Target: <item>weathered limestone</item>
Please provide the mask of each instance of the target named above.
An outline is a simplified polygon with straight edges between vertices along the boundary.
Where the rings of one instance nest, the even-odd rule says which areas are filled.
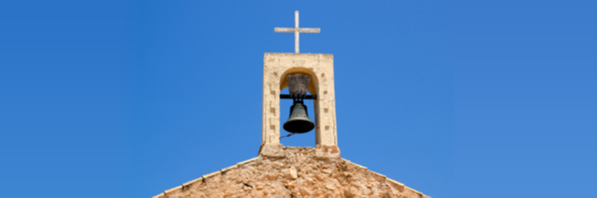
[[[336,146],[317,145],[315,149],[315,156],[320,159],[339,159],[340,157],[340,152],[338,147]]]
[[[260,155],[266,157],[283,158],[285,157],[285,153],[283,150],[284,146],[281,144],[263,144],[260,149],[259,152]]]
[[[333,63],[333,55],[329,54],[300,54],[278,53],[265,53],[264,60],[263,91],[263,110],[262,133],[262,143],[259,155],[273,157],[280,157],[280,140],[280,91],[287,87],[286,75],[296,73],[300,73],[310,75],[312,80],[309,86],[308,91],[313,95],[317,95],[317,99],[314,101],[316,145],[331,147],[335,147],[338,152],[328,156],[333,157],[339,157],[340,155],[337,145],[337,137],[334,82]]]
[[[282,158],[259,157],[239,163],[234,166],[212,173],[169,190],[154,197],[155,198],[190,198],[213,197],[386,197],[409,198],[427,198],[429,197],[381,174],[368,170],[364,167],[340,158],[327,158],[323,159],[317,156],[317,150],[309,147],[286,147],[282,149],[286,157]]]

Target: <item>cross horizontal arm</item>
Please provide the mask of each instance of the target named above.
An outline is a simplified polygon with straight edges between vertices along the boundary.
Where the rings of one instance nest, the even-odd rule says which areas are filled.
[[[320,28],[300,28],[299,27],[298,32],[303,33],[320,33]],[[274,32],[295,32],[295,28],[276,28],[275,27]]]
[[[302,33],[320,33],[320,28],[299,28],[299,32]]]
[[[274,32],[295,32],[295,29],[293,28],[276,28],[275,27]]]

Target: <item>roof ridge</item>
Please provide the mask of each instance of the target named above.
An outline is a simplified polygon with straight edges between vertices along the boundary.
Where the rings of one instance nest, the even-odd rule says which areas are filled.
[[[245,165],[258,159],[260,157],[255,157],[250,159],[243,161],[240,162],[235,165],[225,168],[219,170],[214,172],[203,175],[200,177],[182,184],[182,185],[171,188],[157,195],[153,196],[153,198],[158,198],[162,195],[166,195],[170,192],[183,188],[184,190],[185,186],[189,186],[200,180],[202,181],[213,176],[217,175],[218,173],[222,173],[227,171],[233,168],[237,168],[239,166]]]

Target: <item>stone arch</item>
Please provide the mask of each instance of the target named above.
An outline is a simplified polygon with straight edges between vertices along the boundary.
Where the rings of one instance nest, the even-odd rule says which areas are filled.
[[[311,95],[317,95],[319,90],[319,83],[318,76],[310,69],[303,67],[292,67],[283,72],[280,76],[279,82],[280,86],[279,91],[281,91],[287,87],[288,85],[286,78],[287,75],[299,73],[308,75],[311,77],[311,81],[309,84],[308,90]],[[315,125],[314,133],[315,137],[315,145],[320,144],[320,138],[321,134],[319,119],[320,121],[320,106],[317,99],[314,99],[313,102],[314,121]],[[282,104],[279,101],[278,104]]]
[[[311,70],[304,67],[294,67],[285,71],[281,76],[279,80],[280,84],[280,88],[279,90],[281,91],[287,87],[288,87],[288,84],[286,78],[287,75],[292,74],[299,73],[308,75],[311,77],[311,81],[309,84],[308,90],[312,95],[316,95],[318,90],[318,85],[319,83],[317,75],[312,71]]]

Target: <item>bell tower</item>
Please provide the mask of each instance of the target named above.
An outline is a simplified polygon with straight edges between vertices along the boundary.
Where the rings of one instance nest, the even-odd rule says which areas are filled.
[[[329,54],[303,54],[299,53],[299,33],[320,33],[320,28],[299,28],[298,23],[298,10],[295,13],[295,28],[275,28],[275,32],[290,32],[295,33],[295,53],[265,53],[264,58],[263,83],[262,140],[259,155],[269,157],[284,157],[283,146],[280,142],[280,118],[288,115],[280,115],[280,108],[290,108],[288,107],[280,107],[280,100],[292,98],[290,95],[281,95],[279,92],[289,86],[288,76],[297,74],[306,75],[310,78],[307,89],[310,94],[303,98],[313,100],[314,107],[308,107],[314,109],[315,126],[316,154],[320,157],[329,158],[340,158],[340,152],[337,145],[337,135],[334,86],[333,59],[333,55]]]

